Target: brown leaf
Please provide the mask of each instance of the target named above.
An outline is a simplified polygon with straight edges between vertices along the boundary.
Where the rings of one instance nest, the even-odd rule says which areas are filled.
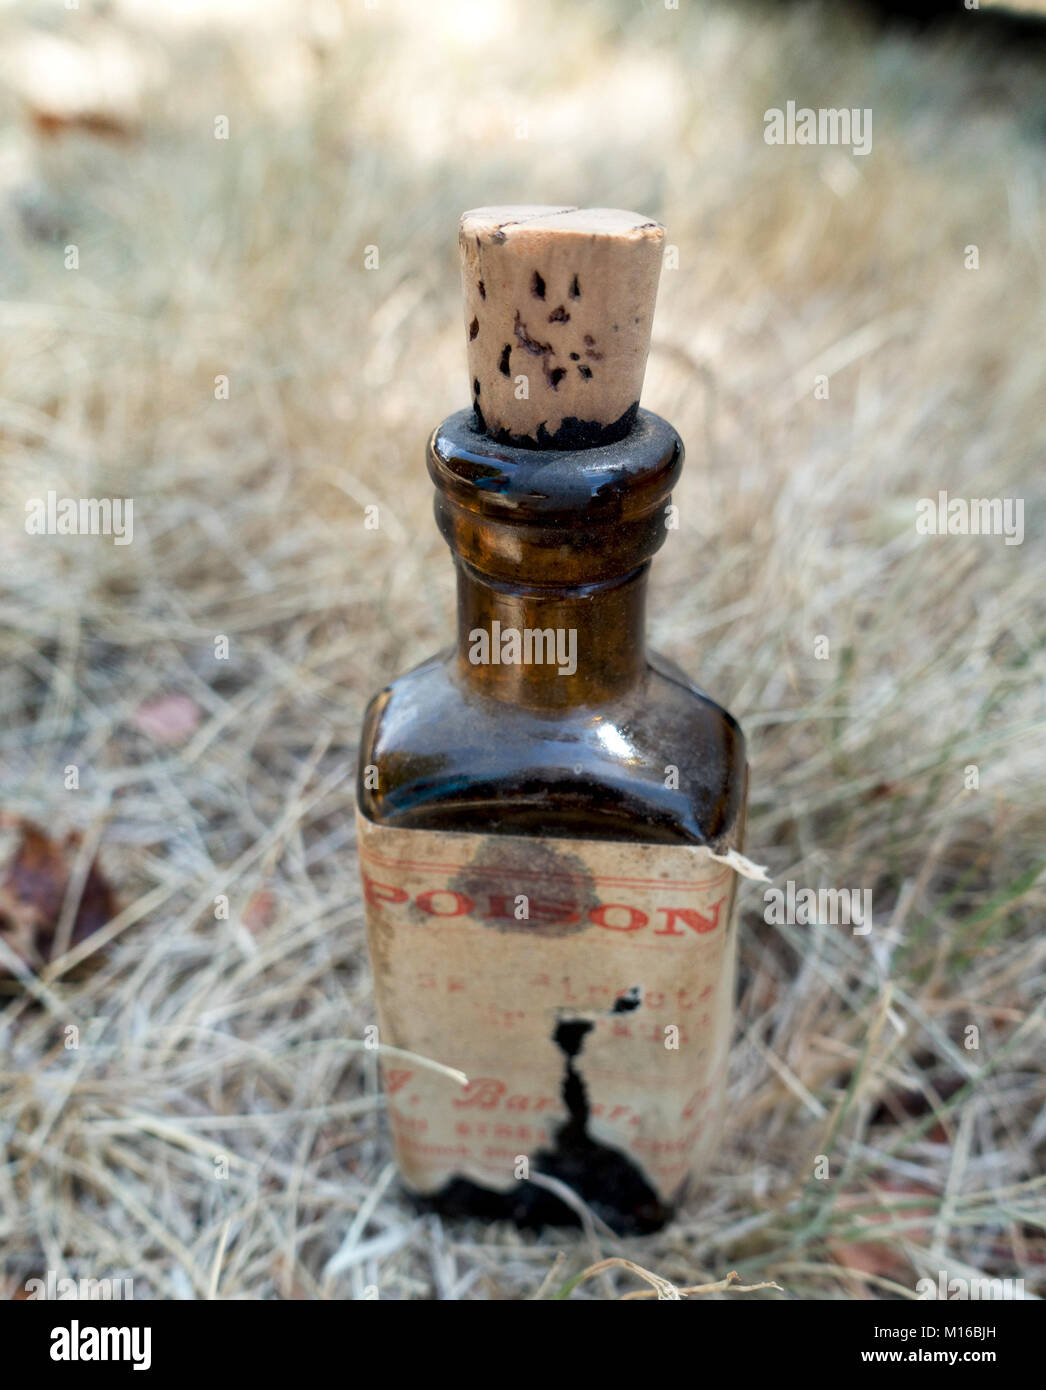
[[[901,1252],[887,1244],[872,1242],[847,1242],[831,1237],[826,1243],[833,1260],[846,1269],[887,1278],[903,1285],[911,1284],[911,1265]]]
[[[867,1203],[869,1195],[882,1197],[885,1206],[881,1212],[866,1213],[857,1218],[857,1224],[868,1227],[869,1240],[829,1238],[826,1243],[833,1259],[846,1268],[890,1279],[905,1286],[911,1286],[912,1272],[910,1262],[894,1236],[878,1240],[874,1238],[874,1226],[891,1220],[890,1206],[916,1198],[934,1196],[930,1189],[913,1184],[887,1182],[874,1185],[868,1192],[848,1194],[838,1204],[840,1210]],[[926,1218],[926,1226],[906,1228],[905,1238],[919,1244],[928,1240],[935,1208],[931,1199],[926,1206],[907,1206],[893,1214],[911,1218]]]
[[[77,832],[70,833],[63,842],[54,840],[33,824],[26,822],[21,825],[20,842],[0,884],[0,935],[31,969],[37,970],[52,958],[54,938],[71,873],[81,839]],[[95,860],[89,869],[75,914],[70,944],[77,944],[107,924],[116,913],[115,897]],[[0,965],[0,975],[7,974]]]
[[[271,889],[263,888],[252,893],[245,906],[242,917],[243,923],[253,934],[259,935],[267,929],[275,919],[279,902]]]
[[[102,111],[63,112],[46,110],[30,106],[28,110],[28,116],[34,128],[42,137],[53,138],[72,131],[82,131],[98,137],[130,140],[140,136],[140,129],[136,124]]]
[[[160,744],[173,744],[182,742],[196,731],[201,721],[202,711],[196,700],[185,694],[173,693],[158,697],[139,706],[133,718],[134,725]]]

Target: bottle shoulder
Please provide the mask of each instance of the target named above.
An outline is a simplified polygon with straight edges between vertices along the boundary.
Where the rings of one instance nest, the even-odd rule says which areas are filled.
[[[478,694],[457,676],[456,652],[448,648],[398,678],[375,696],[366,712],[360,746],[358,795],[361,809],[371,820],[410,827],[708,844],[735,842],[745,796],[746,767],[744,738],[738,722],[665,658],[651,654],[642,680],[625,695],[600,708],[586,707],[553,714],[525,709]]]

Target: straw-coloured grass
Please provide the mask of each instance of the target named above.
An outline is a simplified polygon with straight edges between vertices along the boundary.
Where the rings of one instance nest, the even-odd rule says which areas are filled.
[[[244,23],[209,4],[197,22],[149,29],[144,7],[40,13],[60,41],[127,46],[131,91],[112,130],[27,115],[31,11],[2,17],[9,71],[0,179],[5,552],[0,694],[6,851],[25,817],[60,837],[79,830],[73,879],[94,854],[119,903],[109,927],[0,996],[0,1256],[9,1297],[33,1274],[134,1278],[137,1296],[470,1298],[605,1297],[714,1284],[705,1297],[911,1297],[921,1276],[1020,1278],[1040,1292],[1044,1257],[1042,1028],[1043,696],[1042,488],[1043,174],[1041,71],[964,45],[869,33],[818,11],[488,4],[461,9],[262,6]],[[450,637],[452,566],[433,525],[422,453],[427,429],[467,398],[454,243],[457,213],[485,202],[556,201],[637,208],[665,221],[680,267],[665,271],[644,403],[673,420],[689,446],[677,530],[654,566],[652,638],[743,721],[754,771],[747,851],[783,885],[871,889],[875,929],[767,925],[758,886],[742,891],[742,975],[729,1130],[716,1172],[668,1230],[640,1243],[583,1232],[536,1235],[416,1217],[396,1188],[373,1055],[361,1043],[373,1011],[354,858],[353,769],[361,711],[374,690]],[[873,152],[766,145],[762,112],[788,102],[874,109]],[[25,534],[25,504],[47,495],[134,498],[134,540]],[[1026,498],[1026,537],[917,535],[916,501],[949,496]],[[728,1273],[784,1289],[733,1293]]]

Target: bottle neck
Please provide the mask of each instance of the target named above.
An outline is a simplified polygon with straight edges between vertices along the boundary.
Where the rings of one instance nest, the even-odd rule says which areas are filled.
[[[650,560],[666,538],[666,507],[683,462],[683,444],[671,425],[641,408],[630,433],[610,445],[574,450],[532,449],[500,444],[478,431],[470,411],[458,411],[437,427],[429,441],[428,467],[435,486],[435,516],[457,562],[459,601],[458,678],[471,692],[531,709],[553,711],[596,706],[624,695],[645,678],[645,594]]]
[[[569,708],[600,704],[621,696],[637,685],[645,670],[645,606],[649,561],[614,579],[577,587],[522,587],[484,576],[458,555],[458,678],[469,688],[486,697],[539,710],[560,711]]]

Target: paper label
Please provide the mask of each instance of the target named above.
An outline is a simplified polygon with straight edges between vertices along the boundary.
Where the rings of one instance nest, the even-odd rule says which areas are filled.
[[[408,1058],[383,1050],[382,1065],[399,1168],[408,1186],[432,1194],[457,1175],[502,1192],[541,1167],[540,1153],[556,1149],[558,1132],[571,1113],[563,1094],[568,1058],[555,1034],[564,1021],[588,1024],[571,1067],[584,1084],[588,1136],[627,1155],[666,1202],[709,1161],[720,1127],[733,1003],[736,931],[730,922],[737,878],[734,868],[696,847],[395,829],[377,825],[356,813],[381,1045],[415,1054]],[[466,1083],[422,1059],[465,1073]]]

